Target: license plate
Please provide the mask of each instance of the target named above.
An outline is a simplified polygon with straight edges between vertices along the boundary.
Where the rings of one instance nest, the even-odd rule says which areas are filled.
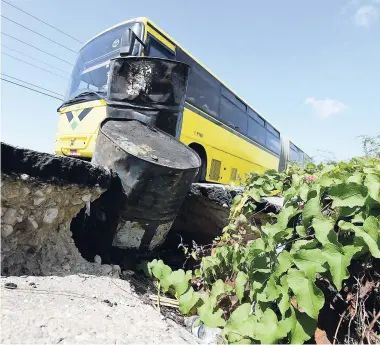
[[[70,154],[69,152],[70,155],[78,156],[81,154],[76,150],[70,150]]]

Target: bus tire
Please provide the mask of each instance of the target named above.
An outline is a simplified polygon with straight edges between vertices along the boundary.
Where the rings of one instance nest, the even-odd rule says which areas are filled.
[[[191,148],[198,154],[201,160],[201,165],[199,170],[197,174],[194,179],[194,182],[204,182],[206,181],[207,163],[207,155],[205,150],[203,146],[199,144],[195,143],[193,143],[188,146]]]

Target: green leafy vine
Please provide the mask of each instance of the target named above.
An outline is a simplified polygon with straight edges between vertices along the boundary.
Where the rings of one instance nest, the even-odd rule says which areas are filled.
[[[202,258],[199,269],[195,271],[172,270],[160,260],[142,263],[141,267],[147,275],[158,280],[162,291],[171,294],[178,299],[181,313],[185,315],[197,314],[206,326],[223,328],[223,335],[229,343],[303,343],[312,337],[316,328],[319,313],[325,302],[325,295],[317,284],[320,279],[327,281],[338,291],[342,289],[349,275],[348,267],[353,259],[359,259],[369,255],[380,259],[380,160],[364,158],[338,163],[316,165],[308,162],[304,167],[292,165],[285,172],[267,171],[264,175],[251,174],[247,180],[243,193],[234,199],[230,214],[230,221],[211,254]],[[283,208],[278,214],[269,214],[259,206],[266,196],[283,196]],[[202,288],[197,292],[192,283],[196,279],[203,281]]]

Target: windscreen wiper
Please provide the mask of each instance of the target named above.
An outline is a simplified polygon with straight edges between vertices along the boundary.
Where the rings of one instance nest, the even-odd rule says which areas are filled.
[[[79,94],[73,98],[63,103],[62,104],[57,110],[58,111],[60,111],[61,108],[68,105],[79,102],[87,101],[91,99],[105,99],[105,92],[99,91],[101,92],[91,91],[86,91]]]

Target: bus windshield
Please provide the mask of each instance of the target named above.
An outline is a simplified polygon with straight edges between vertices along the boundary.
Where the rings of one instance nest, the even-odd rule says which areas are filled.
[[[140,38],[142,33],[142,23],[130,23],[125,25],[119,26],[102,34],[91,41],[82,48],[73,69],[65,99],[65,103],[84,92],[93,91],[99,93],[105,93],[107,89],[107,82],[110,60],[119,55],[123,35],[130,27]]]

